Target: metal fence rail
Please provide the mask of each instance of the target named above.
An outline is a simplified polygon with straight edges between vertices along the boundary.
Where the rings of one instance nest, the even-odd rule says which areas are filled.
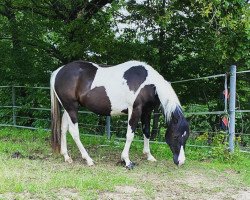
[[[185,112],[185,116],[191,116],[224,115],[229,115],[230,120],[228,133],[229,139],[229,150],[234,151],[235,134],[244,135],[248,136],[250,134],[244,133],[235,133],[235,113],[250,113],[250,110],[246,110],[236,109],[235,105],[236,99],[236,74],[250,73],[250,70],[236,72],[236,66],[231,66],[230,73],[221,74],[209,76],[171,82],[171,84],[183,84],[188,82],[205,80],[223,77],[224,79],[224,90],[228,89],[227,81],[228,83],[228,78],[230,75],[230,90],[229,111],[228,108],[228,104],[227,99],[224,99],[224,110],[216,111],[189,112]],[[9,113],[8,116],[4,115],[9,119],[8,123],[1,123],[0,121],[0,126],[33,129],[38,129],[38,126],[29,126],[21,125],[17,123],[18,119],[30,120],[37,121],[42,121],[50,123],[50,117],[46,118],[39,117],[33,116],[23,116],[17,115],[18,111],[22,110],[34,112],[39,111],[47,113],[46,115],[50,114],[50,108],[46,107],[35,107],[20,105],[17,104],[17,94],[16,89],[27,89],[42,90],[49,91],[50,87],[42,87],[34,86],[36,87],[26,86],[4,86],[0,86],[0,90],[8,89],[11,91],[10,98],[11,105],[0,105],[0,109],[8,109]],[[126,127],[120,125],[115,127],[111,125],[112,123],[110,117],[106,117],[105,121],[105,125],[99,125],[87,123],[79,123],[79,125],[83,125],[86,127],[96,128],[100,127],[106,130],[107,136],[109,139],[114,128],[118,130],[122,129],[126,129]],[[80,114],[85,114],[89,115],[94,113],[87,111],[79,111]],[[193,130],[192,133],[200,133],[205,132],[208,130]],[[210,147],[205,145],[194,145],[190,144],[190,146],[205,147]],[[43,127],[39,126],[39,129],[49,130],[49,127]],[[214,131],[208,131],[212,133]],[[154,114],[159,114],[158,112]],[[1,118],[1,111],[0,116]],[[48,97],[49,100],[49,94]]]

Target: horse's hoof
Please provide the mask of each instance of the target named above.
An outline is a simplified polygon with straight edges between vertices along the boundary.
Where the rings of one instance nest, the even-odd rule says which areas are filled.
[[[146,159],[151,162],[156,162],[157,160],[153,157],[155,156],[153,156],[149,153],[143,153],[145,158]]]
[[[156,162],[157,160],[152,156],[150,156],[146,159],[151,162]]]
[[[87,161],[87,165],[90,166],[94,166],[94,162],[91,160],[92,161]]]
[[[126,166],[126,164],[124,160],[121,160],[116,163],[117,167],[118,165],[125,166]]]
[[[134,168],[135,164],[134,162],[130,162],[129,165],[126,166],[126,169],[130,170]]]
[[[72,158],[68,158],[64,160],[66,161],[65,162],[69,163],[70,165],[73,161]]]

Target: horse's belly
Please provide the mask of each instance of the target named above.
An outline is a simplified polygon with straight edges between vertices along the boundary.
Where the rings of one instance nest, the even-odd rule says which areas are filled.
[[[126,115],[127,114],[126,111],[128,109],[123,109],[125,110],[112,110],[110,115],[113,116]]]
[[[105,88],[105,86],[99,86],[92,89],[80,97],[80,101],[82,106],[84,106],[94,113],[102,115],[119,115],[126,114],[129,107],[133,104],[129,101],[132,99],[128,97],[132,94],[124,93],[124,90],[117,90],[115,91],[109,88],[109,89]]]
[[[111,115],[117,115],[124,114],[128,108],[132,108],[135,99],[135,95],[134,93],[129,91],[124,88],[119,90],[118,89],[115,93],[112,89],[108,90],[106,89],[107,94],[110,100],[111,106]]]

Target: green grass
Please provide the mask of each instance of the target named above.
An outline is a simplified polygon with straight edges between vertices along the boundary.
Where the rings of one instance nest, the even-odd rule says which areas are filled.
[[[178,184],[178,191],[182,190],[192,197],[194,191],[203,194],[217,193],[226,188],[231,188],[232,194],[236,191],[250,187],[250,155],[237,152],[228,159],[228,154],[224,157],[220,155],[217,160],[211,149],[205,149],[189,147],[186,152],[187,161],[185,165],[179,168],[174,165],[172,161],[172,155],[166,144],[151,143],[151,151],[158,161],[154,163],[150,163],[143,158],[142,153],[143,143],[133,141],[130,154],[131,160],[135,161],[137,164],[134,170],[128,171],[123,167],[117,164],[124,145],[124,141],[118,141],[113,138],[109,142],[105,137],[95,136],[81,136],[82,142],[95,162],[95,167],[88,167],[81,157],[79,152],[70,135],[68,135],[68,146],[69,152],[74,161],[72,164],[64,163],[62,155],[53,155],[50,146],[50,133],[45,131],[34,131],[10,128],[0,128],[0,199],[62,199],[66,198],[75,199],[101,199],[107,197],[104,195],[112,195],[107,198],[120,198],[119,195],[129,195],[125,193],[120,194],[118,187],[130,186],[138,191],[131,194],[131,197],[136,199],[138,194],[146,198],[153,199],[160,195],[175,195],[175,193],[165,194],[166,186],[173,187],[171,191],[175,190],[173,183]],[[219,186],[208,187],[206,186],[220,180],[223,184]],[[19,158],[12,158],[17,152],[21,153]],[[204,184],[195,180],[200,177],[204,180]]]

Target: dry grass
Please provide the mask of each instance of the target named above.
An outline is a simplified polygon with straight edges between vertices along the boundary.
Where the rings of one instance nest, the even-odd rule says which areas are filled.
[[[141,145],[137,145],[132,151],[132,158],[137,164],[134,170],[129,171],[116,163],[119,159],[123,142],[119,143],[111,144],[97,138],[91,138],[92,143],[86,140],[85,143],[90,154],[96,162],[95,167],[88,167],[81,159],[79,154],[74,145],[69,144],[74,161],[72,164],[64,163],[61,156],[57,157],[52,155],[47,140],[49,134],[42,132],[34,132],[18,131],[10,129],[0,130],[0,199],[88,199],[182,199],[250,199],[250,193],[249,180],[245,180],[247,171],[249,167],[248,163],[238,163],[237,165],[209,162],[202,162],[189,159],[183,167],[179,168],[174,165],[171,158],[165,159],[158,153],[155,154],[159,161],[153,163],[146,161],[141,152]],[[14,153],[18,151],[20,154],[17,158],[13,158]],[[23,133],[22,137],[19,133]]]

